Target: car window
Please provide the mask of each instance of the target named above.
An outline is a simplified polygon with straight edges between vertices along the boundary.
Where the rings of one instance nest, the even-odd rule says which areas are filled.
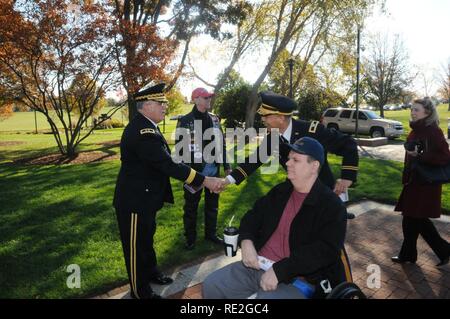
[[[367,120],[367,116],[365,115],[363,111],[359,111],[358,114],[358,119],[361,120]],[[356,110],[353,114],[353,119],[356,119],[356,112],[357,114]]]
[[[352,111],[350,110],[343,110],[340,115],[340,118],[350,118],[351,114]]]
[[[365,112],[367,116],[371,119],[380,119],[381,117],[379,115],[372,111],[369,111]]]
[[[338,112],[338,110],[333,110],[329,109],[331,110],[327,110],[324,115],[324,117],[335,117]]]

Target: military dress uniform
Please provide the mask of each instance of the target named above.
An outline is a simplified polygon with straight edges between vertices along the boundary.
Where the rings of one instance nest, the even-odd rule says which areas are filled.
[[[270,132],[265,138],[256,151],[258,155],[261,147],[269,154],[274,154],[278,153],[280,163],[286,170],[286,163],[288,160],[289,149],[286,144],[292,144],[298,139],[306,136],[311,137],[319,141],[325,149],[325,161],[320,171],[319,178],[324,184],[333,189],[335,181],[327,160],[327,153],[330,152],[337,155],[342,156],[341,178],[355,182],[356,181],[358,166],[358,158],[357,144],[353,138],[334,129],[327,129],[322,124],[317,121],[308,121],[292,119],[292,130],[289,142],[280,133],[279,138],[279,147],[272,150],[270,143]],[[284,96],[270,92],[261,92],[260,95],[262,103],[257,112],[262,116],[273,114],[286,115],[292,115],[297,106],[294,101]],[[251,163],[247,158],[244,163],[238,165],[230,174],[236,182],[236,184],[240,184],[244,180],[256,170],[264,163],[258,156],[256,163]]]
[[[217,169],[214,176],[218,177],[220,165],[223,164],[224,170],[230,169],[230,165],[226,161],[226,145],[225,138],[220,123],[220,118],[216,115],[207,111],[203,113],[198,110],[195,104],[192,111],[179,119],[177,125],[177,130],[185,129],[191,139],[187,141],[177,138],[176,144],[180,147],[186,142],[190,153],[189,155],[190,161],[186,164],[197,171],[203,172],[207,162]],[[183,220],[186,240],[186,248],[192,249],[197,236],[196,228],[197,222],[197,211],[202,192],[202,189],[193,194],[188,190],[184,188],[184,199],[185,199]],[[205,238],[220,244],[220,241],[216,234],[217,228],[217,222],[219,195],[205,188],[205,204],[204,208]],[[208,145],[217,141],[204,139],[196,141],[195,136],[195,122],[201,123],[202,131],[202,138],[205,131],[211,128],[219,130],[222,140],[215,145],[220,146],[222,154],[211,154],[214,158],[210,160],[204,160],[203,152]],[[181,148],[179,154],[183,155]]]
[[[357,144],[353,138],[334,129],[325,128],[319,121],[308,121],[291,119],[292,127],[291,135],[289,142],[279,133],[279,145],[272,148],[270,142],[272,133],[268,133],[256,151],[258,155],[256,163],[251,163],[248,158],[242,163],[237,166],[230,174],[236,184],[240,184],[243,181],[264,163],[259,156],[260,148],[263,148],[263,154],[278,155],[280,163],[285,170],[290,150],[287,144],[294,144],[296,140],[306,136],[313,138],[320,142],[324,149],[325,153],[325,159],[319,174],[319,180],[325,185],[332,189],[334,188],[335,180],[327,160],[327,153],[330,152],[337,155],[342,156],[341,178],[355,182],[357,177],[358,165],[359,158],[357,148]],[[291,116],[297,107],[296,103],[290,98],[271,92],[266,91],[260,93],[261,105],[257,112],[262,116],[266,116],[272,114]],[[344,249],[341,256],[342,261],[346,269],[347,281],[351,282],[352,280],[348,257]]]
[[[116,210],[125,261],[130,284],[132,297],[141,298],[151,298],[155,296],[149,282],[164,284],[171,283],[171,279],[163,276],[157,269],[156,255],[153,246],[153,238],[156,228],[155,218],[157,213],[163,206],[164,202],[173,203],[173,196],[169,176],[199,187],[204,181],[204,176],[182,163],[177,164],[172,160],[169,147],[164,137],[155,123],[154,123],[139,112],[125,128],[120,142],[121,158],[121,165],[116,185],[113,204]],[[160,84],[138,92],[134,97],[136,101],[142,101],[153,100],[161,102],[167,102],[163,92],[164,84]]]

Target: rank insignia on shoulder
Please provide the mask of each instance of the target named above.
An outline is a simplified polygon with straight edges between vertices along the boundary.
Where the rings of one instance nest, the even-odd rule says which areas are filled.
[[[143,134],[151,133],[154,134],[156,133],[154,129],[148,128],[144,128],[146,129],[141,129],[140,132],[141,136]]]
[[[316,133],[317,128],[319,124],[319,121],[312,121],[309,128],[309,133]]]

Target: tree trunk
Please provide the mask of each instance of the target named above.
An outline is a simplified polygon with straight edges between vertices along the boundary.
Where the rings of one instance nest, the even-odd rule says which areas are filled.
[[[74,157],[76,154],[76,147],[72,144],[74,143],[68,143],[67,147],[66,148],[66,155],[70,158]]]
[[[384,107],[383,109],[384,105],[382,104],[379,106],[380,110],[380,115],[383,119],[384,117]]]
[[[279,54],[279,49],[270,59],[268,63],[265,68],[252,87],[252,91],[247,104],[246,109],[246,128],[253,127],[254,123],[255,114],[258,102],[258,98],[257,94],[260,87],[265,78],[269,72]]]
[[[129,121],[131,121],[135,116],[137,114],[136,103],[131,97],[131,93],[129,91],[128,93],[128,99]]]
[[[257,93],[259,86],[257,87],[254,86],[251,93],[246,107],[245,128],[253,127],[255,118],[256,110],[258,103],[258,97]]]

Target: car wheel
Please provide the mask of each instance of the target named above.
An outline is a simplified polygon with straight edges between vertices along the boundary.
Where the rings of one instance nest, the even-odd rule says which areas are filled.
[[[384,130],[381,128],[374,128],[371,130],[371,134],[370,134],[372,138],[384,137]]]
[[[339,130],[339,128],[337,124],[331,123],[327,125],[327,128],[330,129],[334,129]]]

